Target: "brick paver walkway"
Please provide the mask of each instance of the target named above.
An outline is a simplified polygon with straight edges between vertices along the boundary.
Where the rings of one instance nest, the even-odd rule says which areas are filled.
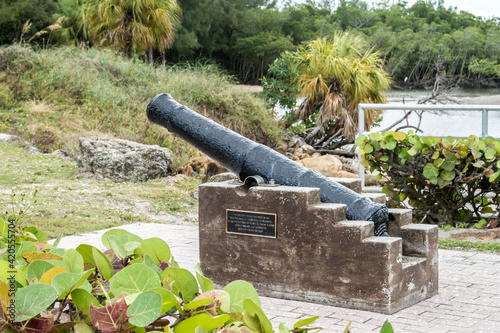
[[[378,332],[385,320],[389,319],[396,333],[423,332],[429,333],[462,332],[500,333],[500,255],[476,252],[467,252],[439,250],[439,294],[431,298],[392,315],[388,315],[303,302],[261,297],[262,306],[277,331],[280,321],[291,327],[297,321],[303,318],[318,315],[317,326],[324,327],[320,332],[342,332],[351,320],[351,333],[366,332]],[[190,225],[137,223],[120,227],[136,234],[143,238],[153,237],[161,237],[170,245],[173,255],[182,267],[194,271],[194,265],[199,262],[198,235],[198,227]],[[59,246],[67,248],[73,248],[82,243],[102,247],[100,240],[105,230],[94,233],[64,237]]]

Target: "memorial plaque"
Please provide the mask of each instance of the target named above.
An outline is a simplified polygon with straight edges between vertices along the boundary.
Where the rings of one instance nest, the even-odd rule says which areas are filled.
[[[228,233],[270,238],[276,238],[276,225],[277,215],[272,213],[255,212],[227,209],[226,210],[226,232]]]

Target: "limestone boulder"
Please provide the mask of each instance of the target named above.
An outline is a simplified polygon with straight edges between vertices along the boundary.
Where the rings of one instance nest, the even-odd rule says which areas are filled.
[[[359,178],[359,175],[354,173],[342,170],[341,170],[336,173],[335,173],[334,177],[341,178]]]
[[[19,143],[24,144],[26,149],[27,149],[33,154],[40,155],[41,153],[38,148],[34,146],[27,141],[20,137],[19,136],[2,133],[0,133],[0,141],[12,143]]]
[[[79,146],[81,155],[78,159],[78,165],[85,171],[93,173],[99,179],[108,179],[119,182],[126,181],[148,181],[146,180],[167,176],[172,169],[172,164],[173,154],[170,149],[157,146],[146,145],[126,140],[102,138],[98,137],[96,138],[79,138]]]
[[[332,155],[324,155],[320,157],[315,157],[305,158],[296,162],[300,164],[307,168],[315,170],[328,177],[334,177],[342,168],[342,162],[336,157]]]

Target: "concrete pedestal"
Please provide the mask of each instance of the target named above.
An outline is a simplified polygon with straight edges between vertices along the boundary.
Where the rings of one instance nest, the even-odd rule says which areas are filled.
[[[279,186],[259,186],[248,189],[237,183],[204,183],[199,189],[200,261],[203,274],[221,286],[235,280],[242,279],[252,283],[261,295],[305,301],[391,314],[436,294],[438,290],[438,259],[437,255],[438,232],[436,226],[411,224],[411,210],[391,210],[392,221],[389,226],[389,234],[395,237],[373,237],[373,222],[363,221],[349,221],[345,219],[346,209],[345,205],[320,203],[320,189]]]

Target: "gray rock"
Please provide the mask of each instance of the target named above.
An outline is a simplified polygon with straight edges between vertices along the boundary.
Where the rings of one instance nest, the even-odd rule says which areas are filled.
[[[297,135],[295,135],[291,137],[289,142],[288,145],[290,147],[295,148],[299,148],[305,145],[306,145],[306,143],[303,138]]]
[[[26,149],[27,149],[33,154],[39,155],[41,153],[38,148],[32,145],[27,141],[20,137],[19,136],[2,133],[0,133],[0,141],[8,142],[13,143],[20,143],[24,144]]]
[[[209,178],[209,182],[221,182],[231,180],[237,180],[238,178],[239,177],[235,174],[231,172],[224,172],[226,173],[221,173],[213,176]]]
[[[301,147],[303,150],[305,154],[312,155],[317,152],[316,151],[315,148],[314,148],[310,145],[306,144]]]
[[[81,156],[78,159],[78,166],[82,167],[84,172],[89,171],[95,174],[96,178],[100,179],[104,178],[119,182],[124,181],[146,181],[154,178],[165,177],[172,170],[172,161],[173,155],[170,149],[157,146],[153,146],[145,145],[130,141],[118,139],[96,138],[79,138],[79,144]]]
[[[49,155],[51,155],[56,156],[63,159],[67,160],[72,161],[74,160],[72,156],[67,152],[63,150],[59,149],[60,150],[56,150]]]
[[[19,136],[2,133],[0,133],[0,141],[9,142],[25,142],[25,140]]]

